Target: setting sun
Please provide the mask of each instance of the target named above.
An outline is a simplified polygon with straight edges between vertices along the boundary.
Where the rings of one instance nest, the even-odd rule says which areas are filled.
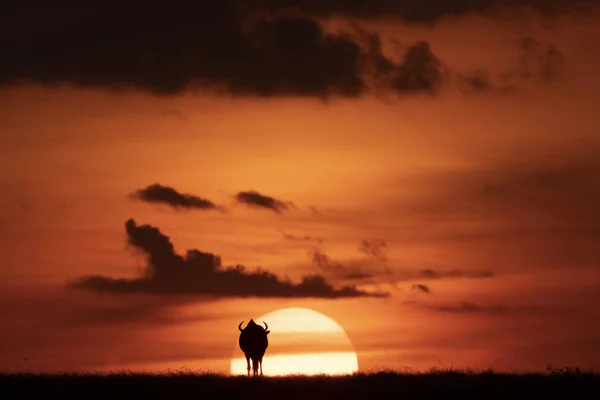
[[[257,318],[256,321],[266,321],[271,331],[269,335],[269,347],[263,359],[264,375],[269,376],[277,376],[293,374],[312,375],[324,374],[331,375],[338,375],[349,374],[358,371],[358,360],[351,341],[342,327],[332,319],[316,311],[306,308],[287,308],[274,311]],[[245,375],[247,371],[245,358],[238,356],[231,360],[230,372],[235,375]],[[240,349],[236,347],[236,355],[241,355]]]

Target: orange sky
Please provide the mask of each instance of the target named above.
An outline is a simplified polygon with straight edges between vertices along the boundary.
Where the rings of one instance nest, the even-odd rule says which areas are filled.
[[[523,14],[520,19],[494,20],[473,16],[440,20],[433,29],[383,19],[358,22],[380,33],[390,55],[392,38],[405,44],[424,39],[453,72],[488,67],[497,89],[466,91],[456,79],[435,95],[409,94],[386,100],[367,95],[358,99],[269,98],[184,94],[161,98],[140,92],[109,92],[99,88],[50,87],[28,84],[0,88],[0,249],[2,255],[0,273],[0,370],[45,370],[112,369],[134,366],[160,370],[185,366],[227,372],[231,356],[239,356],[237,323],[283,307],[308,307],[328,315],[344,327],[358,354],[360,369],[458,367],[542,370],[548,365],[600,368],[599,302],[600,269],[600,167],[599,60],[592,51],[600,44],[600,29],[595,16],[577,22],[564,18],[544,26],[536,14]],[[218,300],[192,295],[98,294],[65,286],[81,276],[137,277],[146,264],[144,257],[126,246],[125,222],[129,219],[156,227],[171,240],[178,254],[193,248],[221,255],[224,265],[242,264],[251,269],[259,267],[298,282],[302,275],[322,273],[333,286],[352,284],[363,290],[389,292],[386,298],[330,299],[297,298],[291,299],[222,298]],[[543,46],[554,45],[562,54],[562,61],[550,78],[512,79],[501,77],[519,65],[518,41],[527,35]],[[226,214],[210,210],[179,210],[130,198],[130,194],[156,182],[228,207]],[[235,203],[235,193],[249,190],[294,203],[295,208],[279,213]],[[385,260],[359,251],[362,240],[379,240],[386,243]],[[314,251],[327,256],[338,272],[312,261]],[[339,275],[348,272],[370,273],[370,279],[344,280]],[[347,24],[341,18],[324,22],[334,31]],[[536,54],[531,62],[544,62],[543,55]],[[412,287],[424,284],[430,293]]]

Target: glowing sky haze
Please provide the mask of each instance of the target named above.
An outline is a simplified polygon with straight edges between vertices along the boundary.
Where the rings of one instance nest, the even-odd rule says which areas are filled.
[[[241,322],[285,308],[307,308],[322,314],[344,329],[336,337],[304,343],[298,335],[276,342],[277,333],[317,323],[297,317],[273,329],[273,353],[315,358],[325,352],[355,355],[359,369],[457,367],[544,371],[547,365],[600,368],[600,198],[600,59],[594,55],[600,44],[600,3],[592,0],[465,1],[224,0],[180,8],[95,2],[64,8],[51,4],[6,6],[0,14],[0,41],[4,50],[0,71],[0,277],[0,370],[70,371],[130,368],[154,371],[184,367],[230,373]]]

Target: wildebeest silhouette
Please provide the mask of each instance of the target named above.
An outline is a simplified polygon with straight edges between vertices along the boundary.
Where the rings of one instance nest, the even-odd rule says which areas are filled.
[[[262,364],[262,360],[268,346],[268,339],[267,335],[270,333],[267,323],[263,321],[265,328],[257,324],[251,319],[244,329],[241,328],[243,321],[239,324],[238,329],[240,330],[239,345],[245,356],[247,364],[248,377],[250,374],[250,360],[252,360],[253,374],[254,376],[258,375],[259,368],[260,366],[260,375],[263,375]]]

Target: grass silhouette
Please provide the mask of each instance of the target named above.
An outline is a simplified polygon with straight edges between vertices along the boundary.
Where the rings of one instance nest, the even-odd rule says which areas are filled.
[[[8,373],[0,374],[0,399],[49,398],[54,395],[61,399],[135,399],[237,398],[290,400],[297,399],[365,399],[436,398],[456,396],[461,399],[505,399],[509,396],[524,395],[528,398],[555,398],[572,399],[583,396],[587,398],[600,398],[600,375],[571,368],[549,369],[548,373],[526,374],[514,374],[486,371],[432,370],[426,373],[404,373],[389,371],[356,374],[345,376],[307,376],[293,375],[282,377],[259,377],[231,376],[183,371],[160,374],[149,374],[126,372],[90,374],[52,374]]]

